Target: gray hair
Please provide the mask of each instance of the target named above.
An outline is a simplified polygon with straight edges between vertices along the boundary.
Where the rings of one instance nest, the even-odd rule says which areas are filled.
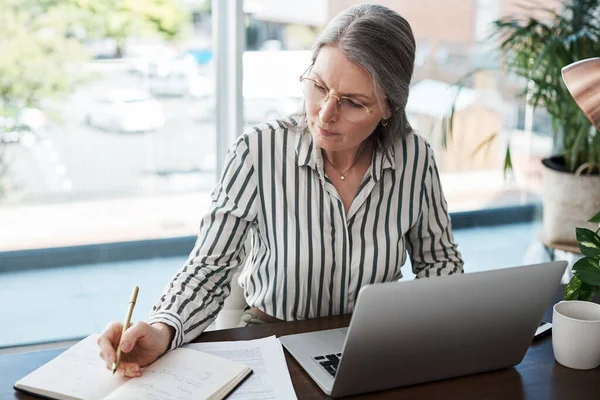
[[[385,95],[387,104],[392,115],[387,125],[378,124],[371,136],[380,150],[388,152],[397,140],[411,133],[412,129],[405,112],[414,65],[415,55],[415,40],[409,23],[396,12],[384,6],[372,4],[359,4],[343,11],[333,18],[319,36],[313,46],[312,62],[314,63],[322,47],[326,46],[339,48],[350,61],[366,70],[372,78],[375,89]],[[306,127],[306,114],[303,110],[303,122]]]

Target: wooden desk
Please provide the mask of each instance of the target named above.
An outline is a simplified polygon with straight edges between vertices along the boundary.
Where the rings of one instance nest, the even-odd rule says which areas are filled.
[[[517,367],[436,382],[352,397],[352,399],[474,399],[480,400],[493,399],[573,399],[582,400],[599,398],[600,390],[600,368],[587,371],[579,371],[566,368],[555,362],[552,348],[551,335],[538,341],[534,341],[523,360]],[[272,335],[281,335],[342,327],[347,326],[351,317],[347,315],[312,320],[207,332],[199,337],[197,342],[257,339]],[[35,399],[30,396],[15,392],[12,388],[14,382],[48,361],[65,349],[0,356],[0,399]],[[286,351],[286,358],[295,390],[299,399],[315,399],[328,398]],[[562,294],[562,287],[556,295]]]

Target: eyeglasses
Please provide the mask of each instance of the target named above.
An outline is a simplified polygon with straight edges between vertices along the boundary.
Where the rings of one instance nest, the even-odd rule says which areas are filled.
[[[374,110],[351,98],[344,96],[337,96],[328,91],[321,83],[314,79],[304,76],[310,69],[312,65],[300,76],[299,80],[302,84],[302,89],[307,102],[315,105],[322,106],[333,96],[336,100],[338,112],[341,117],[351,122],[359,122],[372,114]]]

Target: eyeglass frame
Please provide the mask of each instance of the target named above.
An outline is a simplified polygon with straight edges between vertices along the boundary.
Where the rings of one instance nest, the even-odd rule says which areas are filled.
[[[346,96],[338,96],[328,91],[324,99],[323,100],[323,104],[327,102],[328,99],[332,96],[336,98],[338,107],[341,99],[345,99],[355,104],[362,106],[366,111],[368,116],[371,116],[375,110],[374,108],[370,108],[358,101]],[[305,79],[309,80],[313,82],[324,89],[327,89],[321,83],[314,79],[304,75],[314,66],[314,62],[303,72],[299,78],[300,83],[304,83]]]

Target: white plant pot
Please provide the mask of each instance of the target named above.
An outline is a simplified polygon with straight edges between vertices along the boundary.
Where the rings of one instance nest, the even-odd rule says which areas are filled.
[[[546,239],[552,242],[565,243],[576,243],[575,227],[582,227],[595,230],[597,225],[586,222],[600,210],[600,176],[596,175],[588,176],[583,175],[577,176],[572,173],[558,171],[543,165],[542,169],[543,177],[543,228]]]

